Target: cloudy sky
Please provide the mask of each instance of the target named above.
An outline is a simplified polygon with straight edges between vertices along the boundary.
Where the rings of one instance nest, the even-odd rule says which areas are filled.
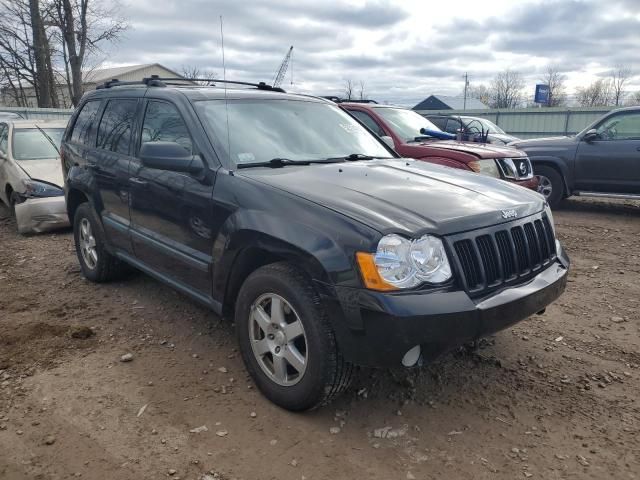
[[[629,88],[640,91],[640,0],[537,0],[368,1],[268,0],[124,0],[120,14],[128,21],[130,28],[120,42],[108,50],[106,66],[157,62],[178,70],[188,65],[222,74],[222,62],[219,17],[223,15],[227,78],[271,81],[289,46],[293,45],[293,85],[290,68],[283,86],[287,90],[326,95],[343,93],[345,80],[362,81],[370,98],[411,106],[431,94],[459,95],[463,88],[463,73],[468,72],[472,84],[487,83],[496,72],[509,68],[521,72],[527,81],[527,91],[533,95],[534,86],[547,64],[556,64],[566,71],[569,91],[605,75],[617,64],[629,66],[637,74]]]

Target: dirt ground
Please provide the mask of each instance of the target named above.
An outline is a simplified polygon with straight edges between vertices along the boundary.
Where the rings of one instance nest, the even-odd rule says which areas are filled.
[[[94,285],[81,278],[69,231],[21,238],[4,210],[0,220],[0,478],[4,480],[85,478],[93,480],[112,479],[356,479],[635,479],[640,477],[640,203],[572,200],[554,215],[560,236],[573,261],[567,292],[541,316],[535,316],[481,343],[476,350],[461,349],[420,370],[392,371],[361,370],[347,394],[321,410],[305,414],[289,414],[266,401],[249,381],[236,347],[232,325],[143,274],[108,285]],[[133,355],[132,362],[119,361],[127,352]]]

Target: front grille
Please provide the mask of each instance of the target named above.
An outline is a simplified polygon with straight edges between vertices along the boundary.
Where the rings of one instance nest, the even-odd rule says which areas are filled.
[[[463,285],[468,292],[474,296],[481,295],[501,286],[515,284],[524,281],[550,265],[556,257],[555,238],[550,222],[545,214],[539,216],[497,226],[493,228],[454,236],[449,240],[455,253],[455,262],[461,274]]]

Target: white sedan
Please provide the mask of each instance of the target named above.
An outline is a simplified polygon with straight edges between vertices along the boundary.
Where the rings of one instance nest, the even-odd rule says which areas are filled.
[[[0,119],[0,199],[9,206],[16,219],[19,233],[37,233],[69,225],[63,189],[63,176],[58,149],[66,124],[62,121],[26,120]]]

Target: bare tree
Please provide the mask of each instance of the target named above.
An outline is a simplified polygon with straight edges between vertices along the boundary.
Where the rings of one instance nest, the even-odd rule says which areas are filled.
[[[611,82],[607,79],[598,79],[586,87],[579,87],[576,91],[576,99],[578,104],[583,107],[606,106],[610,106],[613,100],[613,94]]]
[[[508,69],[503,72],[497,74],[494,78],[489,89],[490,93],[490,106],[493,108],[515,108],[522,103],[523,97],[524,81],[519,73],[512,70]]]
[[[367,99],[367,96],[365,92],[365,85],[364,81],[360,80],[359,82],[359,86],[358,95],[359,100],[363,100]]]
[[[612,102],[614,102],[615,106],[619,106],[623,104],[626,93],[625,90],[626,85],[631,78],[631,69],[621,65],[617,65],[611,73],[611,90]]]
[[[560,70],[558,66],[553,65],[549,65],[540,80],[544,84],[548,86],[549,90],[549,97],[547,105],[549,107],[557,107],[565,105],[567,98],[565,85],[566,77]]]
[[[32,47],[32,33],[29,4],[23,0],[1,0],[0,5],[0,66],[3,95],[9,102],[19,106],[29,106],[28,89],[36,87],[36,67]],[[35,94],[37,102],[39,93],[36,89]]]
[[[36,67],[35,78],[35,88],[37,92],[38,102],[39,107],[58,107],[57,93],[55,89],[55,83],[51,61],[51,52],[47,35],[41,13],[39,0],[29,0],[30,21],[32,33],[32,41],[33,55]]]
[[[473,98],[478,100],[484,104],[489,106],[491,97],[489,88],[483,84],[477,85],[470,85],[467,92],[468,98]]]
[[[116,41],[128,26],[117,14],[120,6],[116,3],[112,3],[110,8],[104,7],[104,4],[87,0],[50,0],[49,9],[53,21],[60,32],[60,40],[62,56],[65,66],[65,71],[71,98],[73,105],[77,105],[84,92],[82,70],[91,55],[100,51],[101,43]]]
[[[627,106],[640,106],[640,91],[637,91],[629,95],[626,102]]]
[[[355,85],[352,79],[347,79],[345,82],[344,98],[348,100],[350,100],[354,98],[354,93]]]
[[[218,75],[214,72],[206,69],[203,70],[196,66],[190,65],[183,65],[180,70],[181,76],[187,79],[203,79],[200,81],[194,82],[200,85],[213,85]]]

